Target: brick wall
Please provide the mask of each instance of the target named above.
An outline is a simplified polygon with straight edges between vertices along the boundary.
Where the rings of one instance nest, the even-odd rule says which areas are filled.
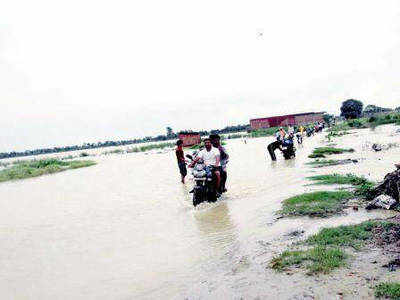
[[[197,145],[195,144],[200,144],[201,142],[200,134],[179,134],[178,137],[180,139],[183,141],[183,145],[184,147],[188,146]]]

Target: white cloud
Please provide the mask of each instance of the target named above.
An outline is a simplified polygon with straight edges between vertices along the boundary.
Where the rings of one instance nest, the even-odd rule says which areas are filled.
[[[399,54],[400,46],[400,3],[396,1],[349,0],[345,1],[189,1],[88,1],[57,1],[8,1],[0,3],[0,103],[3,108],[0,123],[5,132],[0,138],[0,151],[101,139],[140,136],[164,132],[168,124],[175,129],[206,129],[247,122],[250,117],[313,110],[337,111],[342,100],[350,97],[387,106],[399,106],[400,87],[396,80],[396,72],[400,66]]]

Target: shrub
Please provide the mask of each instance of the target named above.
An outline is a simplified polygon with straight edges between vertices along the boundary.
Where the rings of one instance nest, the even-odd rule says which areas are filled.
[[[342,103],[341,110],[341,116],[342,116],[347,119],[353,119],[358,118],[361,116],[363,108],[363,104],[361,101],[353,99],[348,99]]]

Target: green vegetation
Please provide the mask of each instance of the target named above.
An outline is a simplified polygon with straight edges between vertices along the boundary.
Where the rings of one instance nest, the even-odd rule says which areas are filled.
[[[326,273],[345,264],[345,260],[348,256],[344,251],[343,247],[351,247],[356,250],[360,250],[369,239],[373,238],[373,229],[379,227],[383,227],[383,235],[390,231],[395,226],[399,226],[394,223],[383,221],[366,221],[362,223],[354,225],[341,226],[330,228],[324,228],[316,234],[311,236],[304,241],[297,244],[301,244],[312,247],[305,250],[285,251],[271,261],[271,267],[279,271],[285,270],[291,266],[298,266],[305,265],[311,275],[312,274],[321,272]]]
[[[64,160],[68,160],[76,158],[76,156],[70,155],[62,157],[59,159]]]
[[[347,257],[346,253],[340,249],[336,248],[332,248],[322,247],[318,246],[307,250],[289,251],[285,251],[277,257],[271,261],[271,267],[276,270],[283,271],[291,266],[299,266],[305,264],[308,270],[308,274],[323,273],[328,273],[332,270],[339,267],[344,265]]]
[[[328,131],[333,132],[346,131],[350,129],[350,127],[347,122],[340,122],[336,124],[329,129],[328,130]]]
[[[113,149],[115,150],[107,151],[103,152],[102,154],[106,155],[111,154],[120,154],[124,153],[124,150],[122,149]]]
[[[342,191],[319,191],[295,196],[290,198],[283,201],[282,208],[279,213],[284,216],[302,216],[304,215],[321,217],[340,212],[343,210],[345,202],[354,196],[354,194],[348,191]]]
[[[97,163],[93,161],[85,161],[81,160],[65,161],[57,159],[44,159],[40,160],[25,161],[15,162],[12,167],[0,170],[0,182],[12,180],[22,179],[60,172],[65,170],[91,166]]]
[[[360,119],[355,119],[347,121],[348,126],[351,128],[357,128],[359,129],[364,128],[368,128],[367,119],[368,118],[358,118]]]
[[[310,158],[323,158],[327,157],[324,155],[342,154],[340,153],[349,152],[354,152],[354,149],[350,148],[350,149],[339,148],[331,147],[318,147],[314,149],[313,153],[308,156]]]
[[[231,139],[244,138],[250,136],[247,134],[229,134],[231,135],[227,135],[226,138],[227,139]]]
[[[27,156],[47,154],[52,153],[58,153],[62,152],[83,150],[107,147],[116,146],[125,146],[135,144],[154,142],[166,141],[178,138],[179,133],[194,133],[190,130],[183,130],[178,133],[174,133],[171,127],[166,127],[167,135],[149,136],[141,138],[137,138],[128,140],[110,141],[101,142],[93,143],[85,143],[81,145],[58,147],[42,149],[28,150],[21,152],[10,152],[0,153],[0,159],[8,158],[23,157]],[[230,126],[220,129],[216,129],[209,131],[199,131],[200,136],[206,136],[210,134],[228,134],[241,132],[249,130],[249,124],[244,124],[242,125]],[[139,146],[137,152],[141,152],[140,147]]]
[[[323,175],[319,175],[308,177],[306,178],[311,180],[318,181],[317,185],[318,184],[342,184],[359,185],[368,184],[373,185],[373,183],[367,180],[365,177],[357,176],[353,174],[348,174],[344,175],[333,173],[335,174]]]
[[[339,137],[350,134],[352,133],[346,130],[343,131],[330,131],[326,137],[329,142],[333,139],[331,138]]]
[[[363,246],[365,241],[371,238],[372,234],[372,229],[380,223],[376,221],[367,221],[360,224],[354,225],[342,226],[331,228],[323,228],[319,233],[309,237],[305,242],[309,245],[326,246],[342,246],[351,247],[358,250]]]
[[[310,165],[314,167],[320,167],[329,166],[338,165],[342,163],[342,161],[340,160],[329,160],[321,159],[317,159],[311,162],[305,163],[308,165]]]
[[[375,288],[375,297],[382,298],[382,297],[392,299],[400,299],[400,282],[390,282],[386,283],[382,283],[378,284]]]
[[[336,132],[345,131],[352,128],[358,128],[356,129],[365,128],[373,128],[381,125],[390,124],[395,124],[400,125],[400,112],[391,112],[393,113],[381,114],[377,114],[373,116],[367,118],[367,117],[352,119],[347,121],[341,122],[330,128],[329,132]]]
[[[0,163],[0,168],[5,167],[6,167],[11,163],[7,162],[3,162],[5,163],[1,162]]]
[[[249,135],[252,138],[268,136],[272,136],[273,135],[277,132],[279,128],[277,127],[269,127],[271,128],[259,129],[255,130],[250,132]],[[287,129],[288,128],[284,128],[286,132]]]
[[[354,99],[348,99],[342,103],[342,105],[340,109],[341,111],[341,116],[347,119],[355,119],[360,117],[362,113],[363,108],[363,104],[361,101]]]
[[[175,143],[172,142],[168,143],[163,143],[147,145],[129,148],[125,151],[128,153],[131,153],[144,152],[155,149],[159,149],[170,148],[174,147],[177,144]],[[118,150],[117,148],[116,150]],[[114,153],[116,153],[115,151]],[[120,153],[119,151],[118,153]]]
[[[357,176],[353,174],[349,174],[343,175],[334,173],[336,174],[323,175],[319,175],[308,177],[306,178],[318,182],[314,184],[324,184],[328,185],[333,184],[346,184],[351,185],[355,187],[355,195],[364,195],[374,187],[375,183],[368,180],[364,177],[360,176]]]

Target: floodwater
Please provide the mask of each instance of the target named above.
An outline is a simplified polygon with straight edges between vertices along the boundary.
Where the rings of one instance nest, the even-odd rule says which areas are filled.
[[[228,192],[216,203],[193,208],[189,192],[192,186],[190,179],[185,185],[180,184],[174,151],[156,154],[137,153],[94,157],[99,163],[95,166],[31,179],[0,184],[0,294],[2,299],[238,299],[283,299],[315,297],[328,298],[332,296],[327,288],[321,288],[309,277],[299,274],[292,276],[276,273],[268,268],[268,261],[293,241],[289,233],[296,231],[304,232],[303,236],[313,233],[324,226],[355,223],[372,218],[390,216],[393,212],[379,211],[349,211],[345,215],[319,219],[301,218],[279,219],[276,213],[283,199],[301,193],[326,187],[307,186],[306,176],[327,172],[356,173],[377,180],[393,169],[393,163],[400,161],[400,148],[393,147],[389,150],[375,153],[369,149],[372,142],[392,143],[399,139],[394,126],[382,126],[375,130],[357,130],[355,134],[337,138],[338,146],[353,147],[356,153],[339,155],[334,158],[363,158],[359,164],[313,169],[304,164],[313,148],[322,145],[324,133],[305,139],[303,147],[299,145],[296,160],[285,161],[278,152],[278,162],[271,162],[265,148],[271,138],[249,139],[245,145],[241,139],[227,141],[230,158],[228,173]]]

